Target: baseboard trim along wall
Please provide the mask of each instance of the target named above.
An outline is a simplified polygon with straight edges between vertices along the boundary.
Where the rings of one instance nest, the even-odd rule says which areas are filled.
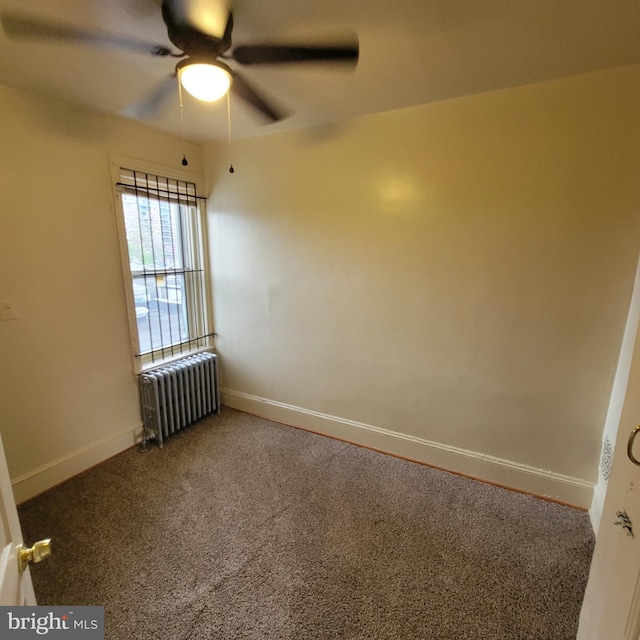
[[[591,506],[594,488],[593,483],[499,458],[434,442],[370,425],[325,414],[233,390],[222,388],[221,393],[222,404],[243,411],[278,422],[305,429],[429,465],[523,492],[529,493],[586,509]]]
[[[586,509],[594,507],[594,485],[587,481],[539,469],[511,461],[422,439],[417,437],[271,400],[237,391],[222,388],[221,398],[224,405],[281,423],[305,429],[429,465],[506,487],[548,498]],[[107,437],[13,479],[12,485],[16,502],[21,504],[138,443],[141,430],[139,426]],[[600,513],[592,514],[593,525],[596,531]]]
[[[140,440],[142,427],[138,426],[107,437],[84,447],[13,479],[12,486],[16,503],[20,504],[42,493],[125,450],[131,447]]]

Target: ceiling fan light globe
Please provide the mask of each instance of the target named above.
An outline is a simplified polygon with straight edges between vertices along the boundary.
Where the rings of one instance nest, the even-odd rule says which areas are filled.
[[[218,66],[204,63],[198,63],[185,66],[180,70],[180,81],[185,90],[197,99],[206,102],[214,102],[224,96],[230,88],[231,82],[231,76],[228,71]]]

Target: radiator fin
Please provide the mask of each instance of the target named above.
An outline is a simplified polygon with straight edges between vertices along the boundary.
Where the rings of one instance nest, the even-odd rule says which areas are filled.
[[[217,356],[209,352],[203,352],[139,375],[140,393],[145,440],[155,439],[160,447],[166,438],[192,424],[201,418],[214,412],[220,413],[220,406]]]

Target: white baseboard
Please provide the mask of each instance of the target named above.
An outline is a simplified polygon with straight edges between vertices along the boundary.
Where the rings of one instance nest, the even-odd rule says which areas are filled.
[[[15,500],[19,504],[30,499],[82,472],[129,448],[139,441],[142,427],[140,426],[133,429],[128,429],[82,448],[13,479],[12,484]]]
[[[302,428],[374,449],[506,487],[548,498],[586,509],[591,506],[594,487],[591,482],[532,467],[511,461],[430,441],[424,439],[337,417],[229,389],[221,389],[222,403],[233,408],[278,422]]]

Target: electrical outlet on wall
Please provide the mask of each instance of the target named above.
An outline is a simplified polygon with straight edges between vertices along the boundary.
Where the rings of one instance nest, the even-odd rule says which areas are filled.
[[[0,302],[0,321],[14,320],[19,318],[19,312],[17,308],[16,304],[14,300],[6,299],[2,299]]]

